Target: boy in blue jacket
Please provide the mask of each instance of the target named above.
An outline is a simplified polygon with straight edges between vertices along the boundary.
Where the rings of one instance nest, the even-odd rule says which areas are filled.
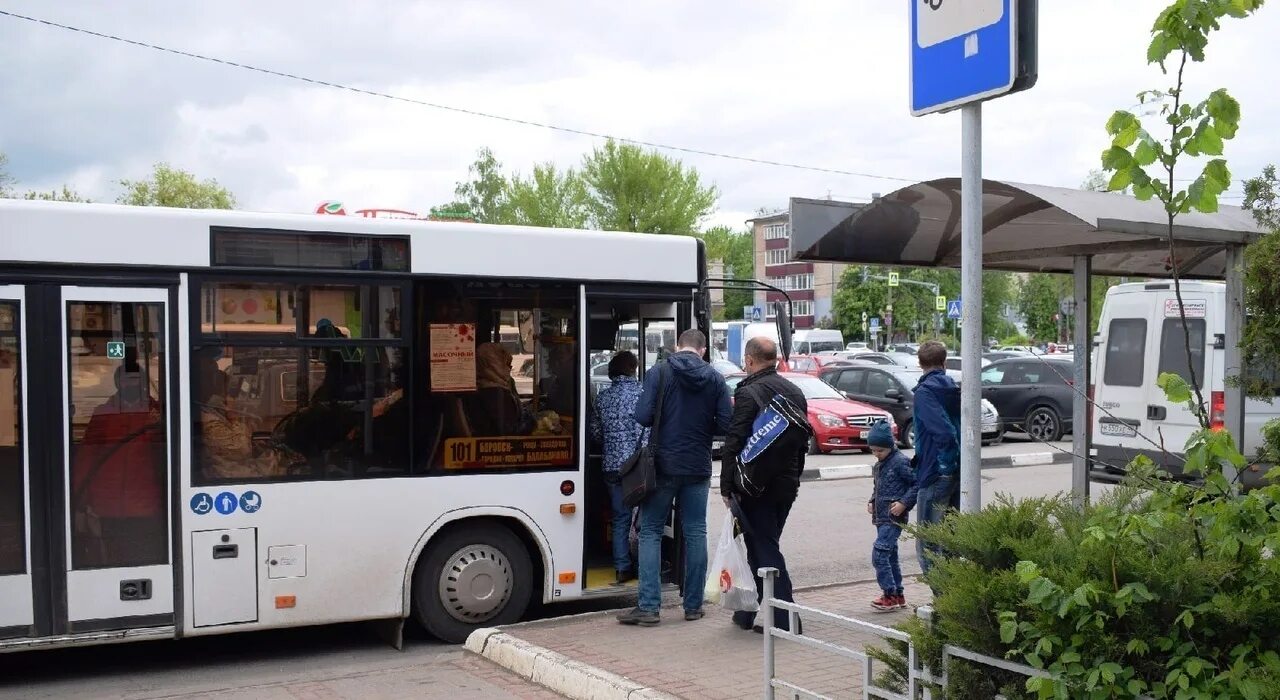
[[[903,526],[907,523],[908,503],[914,503],[917,487],[910,459],[896,448],[894,436],[888,423],[883,421],[874,425],[868,433],[867,444],[878,461],[873,465],[873,495],[866,507],[878,532],[873,548],[872,560],[883,595],[870,603],[875,611],[886,612],[907,607],[899,562],[898,541]]]

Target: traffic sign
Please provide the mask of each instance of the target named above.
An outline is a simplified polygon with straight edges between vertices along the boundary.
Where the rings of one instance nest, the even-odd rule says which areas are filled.
[[[950,110],[966,104],[1029,88],[1036,81],[1036,2],[1024,0],[914,0],[911,5],[910,111],[913,117]]]
[[[947,297],[939,295],[935,299],[935,310],[939,312],[944,312],[947,308]]]
[[[884,323],[888,326],[892,326],[892,320],[893,316],[891,312],[886,312],[884,315]]]
[[[109,341],[107,344],[107,359],[125,359],[125,343],[120,341]]]
[[[871,317],[869,321],[871,329],[878,329],[880,326],[880,317]]]
[[[962,316],[961,300],[958,299],[947,301],[946,311],[948,319],[959,320]]]
[[[899,287],[899,272],[890,271],[888,274],[888,287]]]

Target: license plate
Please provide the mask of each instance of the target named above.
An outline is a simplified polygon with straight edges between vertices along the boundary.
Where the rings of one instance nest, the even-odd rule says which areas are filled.
[[[859,434],[859,438],[863,440],[867,439],[869,432],[868,430],[862,430]]]
[[[1099,423],[1101,435],[1120,437],[1132,437],[1136,436],[1136,429],[1128,424],[1109,422],[1104,423]]]

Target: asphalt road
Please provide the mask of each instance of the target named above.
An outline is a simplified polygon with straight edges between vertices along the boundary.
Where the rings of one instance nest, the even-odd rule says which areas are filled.
[[[323,692],[297,695],[299,679],[351,677],[369,683],[407,673],[435,673],[441,683],[460,677],[463,683],[474,682],[455,668],[462,658],[459,649],[441,644],[410,627],[404,653],[396,652],[380,639],[370,624],[352,624],[316,628],[235,634],[225,636],[0,655],[0,698],[58,698],[287,697],[328,698]],[[782,540],[793,578],[799,587],[873,578],[869,549],[875,533],[863,508],[871,490],[869,478],[804,483]],[[986,470],[983,474],[984,502],[999,491],[1021,498],[1070,490],[1070,464]],[[534,616],[549,617],[633,605],[634,598],[622,597],[542,607],[532,611]],[[714,490],[709,503],[709,542],[715,547],[725,508]],[[1049,451],[1041,444],[1017,443],[983,449],[986,455]],[[867,462],[860,454],[817,457],[826,467]],[[904,573],[918,572],[913,542],[907,541],[901,551]],[[423,697],[433,697],[424,687]]]

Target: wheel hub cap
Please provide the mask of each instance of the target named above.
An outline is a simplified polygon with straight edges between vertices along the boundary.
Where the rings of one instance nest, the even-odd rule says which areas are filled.
[[[439,596],[446,610],[454,619],[470,624],[483,622],[495,616],[510,598],[514,583],[514,578],[510,564],[499,550],[489,545],[468,545],[455,553],[446,561],[439,583]]]

